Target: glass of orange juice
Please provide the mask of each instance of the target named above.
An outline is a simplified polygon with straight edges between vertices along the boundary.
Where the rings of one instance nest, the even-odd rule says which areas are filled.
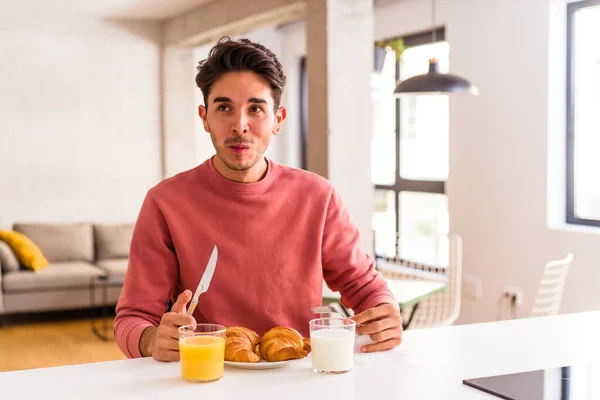
[[[216,324],[197,324],[195,327],[190,325],[178,328],[179,334],[179,347],[182,378],[187,381],[196,382],[210,382],[218,380],[223,376],[224,370],[225,336],[226,327]]]

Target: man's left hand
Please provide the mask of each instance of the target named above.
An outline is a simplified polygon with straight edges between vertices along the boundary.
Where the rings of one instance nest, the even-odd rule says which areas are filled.
[[[364,311],[350,318],[356,322],[357,326],[356,330],[359,335],[368,335],[375,343],[362,346],[360,352],[373,352],[387,350],[394,348],[400,345],[402,341],[402,319],[396,306],[391,304],[385,303]]]

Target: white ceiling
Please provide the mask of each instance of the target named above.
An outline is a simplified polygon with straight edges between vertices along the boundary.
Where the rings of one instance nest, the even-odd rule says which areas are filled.
[[[0,17],[39,15],[55,16],[64,15],[80,15],[105,18],[153,20],[165,19],[180,15],[200,6],[216,0],[0,0]],[[390,3],[408,0],[373,0],[376,7]],[[238,0],[242,1],[253,1],[251,0]]]
[[[0,0],[0,16],[25,16],[35,14],[41,14],[50,16],[69,15],[82,15],[96,17],[127,19],[134,19],[157,20],[173,17],[187,12],[199,6],[215,0]]]

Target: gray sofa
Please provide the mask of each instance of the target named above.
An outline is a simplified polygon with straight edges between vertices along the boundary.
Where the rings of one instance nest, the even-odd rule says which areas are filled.
[[[0,261],[0,316],[11,314],[86,308],[90,307],[90,282],[93,277],[108,277],[122,280],[127,267],[130,242],[134,224],[120,224],[116,225],[83,223],[65,224],[29,223],[15,223],[13,230],[24,234],[37,245],[50,263],[47,267],[38,272],[23,269],[6,243],[1,242]],[[120,285],[107,288],[107,304],[116,304],[121,290]],[[101,292],[96,288],[96,299],[100,300]]]

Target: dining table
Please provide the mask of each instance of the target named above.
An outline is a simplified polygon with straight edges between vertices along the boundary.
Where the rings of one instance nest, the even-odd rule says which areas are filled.
[[[401,311],[412,306],[409,315],[403,322],[403,329],[408,329],[417,310],[421,301],[425,300],[429,297],[441,292],[447,288],[447,282],[443,280],[423,280],[395,278],[384,278],[390,290],[398,302]],[[337,303],[348,317],[350,313],[341,303],[341,294],[330,289],[323,280],[322,296],[324,304]]]
[[[0,387],[2,399],[100,399],[105,400],[128,399],[160,400],[169,399],[288,399],[293,400],[322,399],[431,399],[498,400],[495,396],[462,383],[464,380],[495,375],[537,370],[553,367],[582,366],[583,370],[600,360],[600,310],[546,317],[528,318],[405,331],[401,345],[393,350],[373,353],[355,353],[353,370],[344,374],[334,375],[319,374],[312,371],[310,356],[277,369],[253,370],[225,367],[224,377],[213,383],[191,383],[181,380],[180,362],[159,362],[149,358],[132,359],[7,372],[0,373]],[[600,377],[583,373],[582,385],[587,387],[588,396],[581,399],[598,399],[589,395],[598,392]],[[369,341],[368,337],[356,336],[356,345]],[[567,397],[543,397],[549,399]]]

